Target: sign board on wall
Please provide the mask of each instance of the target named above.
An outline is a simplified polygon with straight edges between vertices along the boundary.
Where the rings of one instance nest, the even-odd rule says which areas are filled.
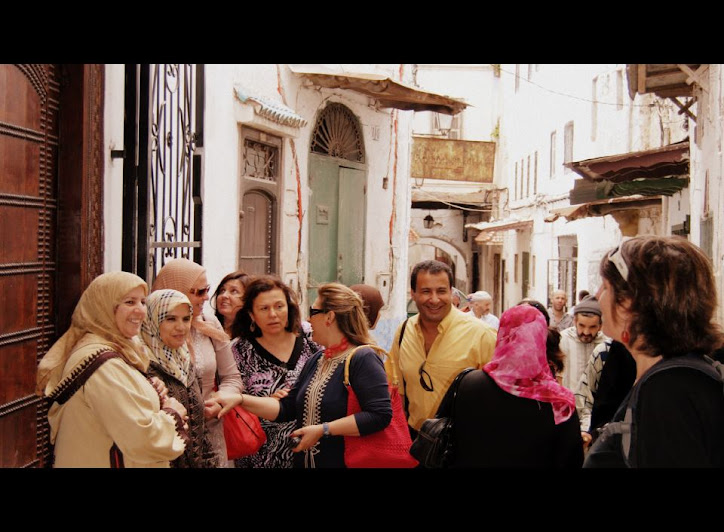
[[[492,183],[493,177],[495,150],[495,142],[454,140],[413,136],[411,176],[415,178],[437,179],[488,183]]]

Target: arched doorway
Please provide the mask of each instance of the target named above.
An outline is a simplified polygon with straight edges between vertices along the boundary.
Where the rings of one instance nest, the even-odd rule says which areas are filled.
[[[455,286],[465,291],[469,285],[468,276],[467,263],[465,257],[462,252],[453,245],[441,239],[425,237],[426,238],[420,238],[413,244],[409,246],[409,269],[411,270],[414,265],[421,260],[434,259],[447,263],[453,271],[455,282]]]
[[[269,274],[273,272],[274,257],[275,211],[275,203],[272,197],[263,191],[251,190],[244,194],[242,200],[242,210],[243,216],[240,231],[240,247],[239,268],[251,274]]]
[[[309,182],[311,197],[307,216],[309,225],[309,295],[312,301],[316,296],[315,286],[321,283],[335,281],[348,285],[364,282],[364,242],[366,219],[366,174],[365,155],[359,119],[346,107],[338,103],[331,103],[320,112],[314,129],[311,144]]]

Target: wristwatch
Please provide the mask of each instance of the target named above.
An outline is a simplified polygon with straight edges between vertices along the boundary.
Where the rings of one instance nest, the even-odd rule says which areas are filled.
[[[323,433],[322,438],[327,438],[331,435],[329,431],[329,425],[327,422],[323,422],[325,423],[322,423]]]

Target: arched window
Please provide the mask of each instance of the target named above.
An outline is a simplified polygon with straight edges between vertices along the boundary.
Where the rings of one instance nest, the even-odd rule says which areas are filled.
[[[315,127],[311,145],[311,151],[318,154],[341,158],[360,163],[364,163],[364,152],[361,132],[357,119],[349,109],[340,103],[330,103],[320,114]]]

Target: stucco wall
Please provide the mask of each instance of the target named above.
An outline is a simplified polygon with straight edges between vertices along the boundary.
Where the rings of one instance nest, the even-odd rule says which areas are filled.
[[[535,284],[530,291],[533,297],[545,302],[548,296],[547,261],[558,257],[558,236],[573,235],[577,236],[578,253],[576,291],[583,289],[594,291],[599,287],[598,262],[603,254],[617,244],[622,235],[617,223],[610,215],[567,222],[562,218],[553,223],[543,221],[551,209],[569,205],[568,195],[579,175],[563,166],[566,123],[573,122],[574,135],[572,161],[649,149],[686,139],[685,120],[678,116],[670,102],[663,102],[650,95],[630,100],[626,86],[625,65],[604,64],[596,65],[533,65],[528,79],[528,65],[521,65],[517,92],[515,88],[515,64],[502,65],[503,102],[499,156],[498,184],[510,188],[509,216],[535,220],[530,254],[536,256]],[[509,306],[520,293],[520,286],[512,285],[514,254],[527,251],[528,242],[506,234],[505,246],[506,266],[509,271],[505,297]],[[516,196],[513,192],[517,165],[519,177],[521,164],[527,171],[528,157],[531,158],[531,193]],[[641,234],[660,234],[664,227],[661,216],[648,213],[637,223]],[[535,155],[537,151],[537,196],[532,193]],[[556,138],[553,166],[551,164],[551,134],[554,130]]]

